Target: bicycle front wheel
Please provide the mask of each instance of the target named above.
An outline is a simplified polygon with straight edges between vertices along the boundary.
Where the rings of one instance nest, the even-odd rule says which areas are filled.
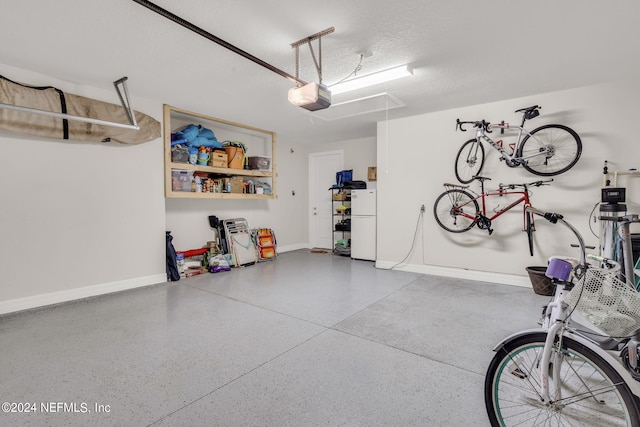
[[[475,139],[471,139],[464,143],[457,154],[455,162],[455,175],[459,182],[464,183],[470,183],[480,172],[483,166],[485,153],[483,145]]]
[[[540,377],[540,361],[546,336],[545,332],[535,332],[517,338],[500,348],[490,364],[485,380],[485,404],[492,426],[540,426],[544,425],[563,426],[639,426],[640,419],[633,395],[625,382],[610,364],[589,348],[566,336],[562,340],[562,347],[556,344],[550,359],[549,377],[550,403],[541,402]]]
[[[582,145],[581,140],[577,133],[567,126],[555,124],[549,124],[536,128],[524,138],[522,144],[518,149],[516,155],[524,160],[523,167],[531,173],[541,176],[554,176],[565,172],[574,166],[580,158],[582,150]]]
[[[525,224],[528,241],[528,245],[530,254],[532,257],[534,254],[534,248],[533,233],[535,230],[533,222],[532,214],[529,212],[525,212]]]
[[[467,192],[460,189],[452,189],[444,192],[437,198],[434,207],[434,215],[437,223],[444,229],[449,232],[458,233],[466,231],[472,228],[476,223],[476,215],[479,210],[479,206],[475,198]]]

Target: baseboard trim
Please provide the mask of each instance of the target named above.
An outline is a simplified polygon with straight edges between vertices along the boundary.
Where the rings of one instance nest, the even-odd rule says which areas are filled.
[[[532,287],[530,280],[527,276],[523,276],[500,273],[439,266],[429,265],[420,265],[406,264],[395,267],[398,262],[380,261],[376,261],[376,268],[387,269],[394,267],[395,270],[448,277],[478,281],[510,285],[524,287]]]
[[[165,274],[158,274],[119,281],[72,289],[10,300],[0,301],[0,314],[5,314],[47,306],[100,295],[166,282],[167,278]]]
[[[284,246],[278,246],[277,249],[278,253],[284,253],[286,252],[309,248],[309,245],[306,243],[301,243],[299,244],[290,245]]]
[[[166,274],[158,274],[119,281],[78,288],[4,301],[0,301],[0,314],[5,314],[42,307],[105,294],[166,282]],[[526,276],[508,274],[429,265],[419,265],[407,264],[396,266],[397,262],[383,261],[378,260],[375,264],[376,268],[387,269],[394,267],[394,270],[456,278],[524,287],[531,287],[530,279]],[[308,248],[308,244],[297,244],[278,248],[278,252],[286,252]]]

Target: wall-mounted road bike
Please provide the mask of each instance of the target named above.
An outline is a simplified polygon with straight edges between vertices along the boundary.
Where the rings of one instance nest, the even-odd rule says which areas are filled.
[[[522,203],[523,207],[523,230],[527,232],[530,252],[533,256],[533,241],[532,234],[535,229],[533,218],[525,209],[531,205],[530,199],[531,193],[529,188],[549,185],[552,179],[520,184],[499,184],[498,189],[485,191],[483,183],[491,178],[477,176],[472,179],[479,181],[481,186],[481,193],[477,194],[470,191],[467,186],[446,183],[444,185],[447,190],[438,196],[434,204],[434,214],[437,224],[447,231],[457,233],[468,231],[474,226],[492,233],[492,222],[506,212]],[[487,198],[495,199],[505,197],[509,195],[515,195],[520,196],[515,200],[509,199],[503,206],[495,208],[492,214],[487,212]]]
[[[492,124],[483,120],[479,121],[461,121],[457,118],[456,129],[466,132],[465,125],[472,125],[476,131],[476,136],[464,143],[457,154],[455,162],[455,176],[462,183],[470,183],[481,171],[484,164],[485,156],[484,141],[500,153],[502,161],[509,167],[522,166],[531,173],[541,176],[554,176],[565,172],[574,166],[579,159],[582,151],[581,139],[575,131],[566,126],[558,124],[546,124],[528,132],[524,127],[525,121],[537,117],[541,106],[536,105],[515,111],[523,114],[522,121],[520,126],[503,123]],[[492,133],[492,129],[500,129],[502,133],[509,130],[517,131],[516,141],[505,146],[503,140],[495,141],[487,134]]]

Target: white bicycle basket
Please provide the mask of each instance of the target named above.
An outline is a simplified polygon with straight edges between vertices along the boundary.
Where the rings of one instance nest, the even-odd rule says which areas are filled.
[[[577,310],[587,320],[606,334],[612,337],[624,337],[630,335],[640,328],[640,294],[634,289],[630,287],[616,277],[609,270],[597,268],[589,268],[581,279],[577,282],[572,290],[565,296],[564,301],[573,309]]]

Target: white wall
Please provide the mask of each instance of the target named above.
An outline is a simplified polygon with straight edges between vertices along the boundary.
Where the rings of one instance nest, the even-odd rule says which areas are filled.
[[[159,282],[165,278],[163,171],[162,143],[160,139],[139,145],[130,146],[113,143],[95,143],[71,142],[2,133],[0,137],[0,183],[0,292],[0,313],[101,293],[107,290],[117,290]],[[33,85],[53,85],[67,92],[118,104],[115,92],[77,85],[0,64],[0,73],[11,79]],[[132,104],[135,109],[161,119],[161,104],[133,97]]]
[[[378,192],[379,196],[378,231],[378,266],[389,267],[404,259],[409,252],[420,215],[420,207],[423,203],[426,208],[415,251],[401,267],[420,272],[441,272],[464,275],[466,269],[478,278],[478,272],[505,274],[505,283],[513,282],[511,275],[524,276],[526,265],[546,265],[547,256],[561,254],[577,255],[575,249],[570,249],[571,235],[541,219],[537,224],[535,257],[529,257],[526,236],[522,231],[521,210],[514,210],[494,221],[494,235],[475,228],[465,233],[453,234],[442,230],[433,219],[433,202],[443,190],[443,182],[457,182],[454,173],[455,156],[462,143],[473,136],[471,132],[454,132],[456,119],[519,122],[520,116],[514,110],[536,104],[542,105],[541,116],[526,123],[529,128],[552,122],[568,125],[578,132],[583,142],[583,154],[577,165],[565,174],[556,177],[551,186],[533,189],[532,204],[538,208],[560,212],[581,231],[588,244],[597,245],[598,239],[588,229],[589,214],[600,199],[603,161],[608,159],[612,170],[639,167],[640,159],[634,126],[640,114],[640,83],[634,81],[612,83],[432,113],[378,124]],[[492,178],[488,186],[504,183],[522,183],[540,179],[521,168],[511,169],[498,160],[497,153],[487,146],[487,159],[482,174]],[[628,212],[640,213],[640,179],[628,178]],[[471,189],[478,190],[478,183],[471,183]],[[597,234],[599,224],[594,225]]]

